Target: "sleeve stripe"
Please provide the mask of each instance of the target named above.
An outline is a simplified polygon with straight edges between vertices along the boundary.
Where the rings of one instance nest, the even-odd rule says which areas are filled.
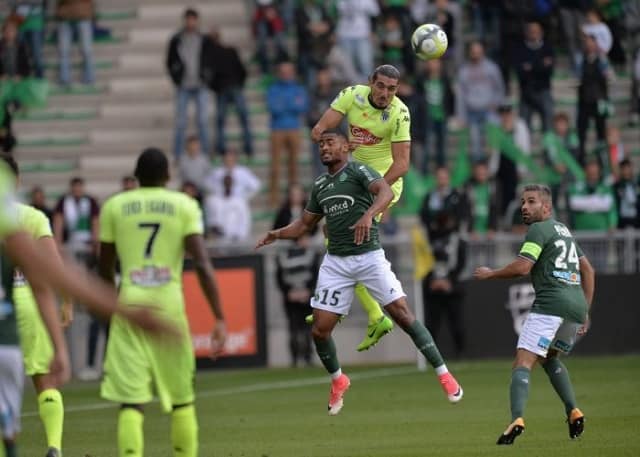
[[[521,254],[519,254],[518,257],[528,261],[535,264],[535,261],[529,257],[525,256]]]
[[[542,247],[537,244],[536,243],[527,241],[523,245],[520,251],[520,254],[526,254],[537,260],[542,250]]]
[[[310,209],[305,208],[304,211],[306,211],[308,213],[315,215],[320,215],[324,216],[324,214],[322,213],[318,213],[308,210]]]

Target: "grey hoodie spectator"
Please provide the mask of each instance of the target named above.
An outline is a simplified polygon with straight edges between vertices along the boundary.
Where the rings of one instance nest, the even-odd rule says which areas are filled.
[[[458,93],[456,99],[458,107],[457,112],[461,120],[470,127],[470,150],[473,160],[483,159],[484,127],[489,117],[503,100],[505,95],[505,88],[499,68],[494,62],[485,57],[484,48],[480,42],[475,41],[470,43],[468,52],[469,60],[463,64],[459,72],[457,83],[457,89]]]
[[[194,136],[190,136],[187,140],[186,149],[186,154],[181,155],[178,162],[180,177],[182,182],[191,182],[197,187],[200,192],[204,191],[206,179],[212,169],[210,161],[206,154],[203,154],[198,138]]]

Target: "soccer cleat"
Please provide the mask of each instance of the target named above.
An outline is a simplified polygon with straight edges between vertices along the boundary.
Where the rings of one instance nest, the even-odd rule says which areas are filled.
[[[523,419],[519,417],[508,426],[508,427],[498,439],[496,445],[512,445],[516,437],[524,432],[525,426]]]
[[[382,316],[377,322],[368,325],[367,330],[367,334],[365,337],[357,347],[357,351],[360,352],[367,350],[377,344],[382,337],[393,330],[394,325],[391,319],[386,316]]]
[[[448,372],[438,377],[440,383],[448,399],[452,403],[456,403],[460,401],[463,397],[463,389],[456,380],[451,373]]]
[[[569,429],[569,435],[572,440],[581,436],[584,430],[584,416],[582,412],[578,408],[574,408],[571,412],[567,420],[568,425]]]
[[[338,414],[341,410],[343,406],[343,396],[350,386],[350,380],[348,376],[342,373],[338,378],[332,380],[329,398],[328,409],[328,415],[334,416]]]
[[[44,457],[60,457],[62,456],[61,452],[57,449],[53,447],[50,447],[47,452],[46,456]]]

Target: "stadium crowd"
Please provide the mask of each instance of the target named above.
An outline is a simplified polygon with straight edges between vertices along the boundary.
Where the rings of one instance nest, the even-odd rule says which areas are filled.
[[[623,142],[623,124],[637,125],[639,112],[640,44],[640,2],[616,0],[581,0],[557,2],[551,0],[503,1],[338,0],[327,2],[312,0],[256,0],[251,25],[255,38],[255,59],[260,69],[270,121],[270,171],[268,204],[274,209],[281,203],[281,188],[300,183],[298,157],[310,153],[314,175],[323,172],[314,143],[304,152],[306,128],[313,126],[341,88],[365,81],[378,61],[396,65],[404,75],[397,95],[409,106],[412,117],[412,161],[418,177],[429,176],[442,166],[459,178],[453,166],[456,148],[462,148],[473,171],[454,183],[468,200],[472,234],[509,230],[518,216],[517,190],[523,182],[544,177],[552,187],[558,215],[579,230],[603,230],[638,225],[639,187],[629,147]],[[210,234],[233,242],[247,238],[251,232],[250,200],[262,185],[251,170],[255,143],[244,89],[249,65],[234,46],[225,43],[217,26],[205,31],[197,10],[186,9],[181,29],[168,41],[166,67],[176,90],[176,123],[173,150],[183,186],[201,202]],[[42,51],[45,34],[47,3],[39,0],[13,0],[3,24],[0,45],[0,79],[44,77]],[[69,52],[72,36],[78,37],[84,61],[82,83],[92,84],[95,79],[91,47],[92,36],[101,32],[94,22],[96,4],[90,0],[56,0],[53,10],[59,53],[58,84],[70,85]],[[417,23],[437,22],[449,36],[449,49],[442,59],[424,62],[415,59],[409,39]],[[628,120],[614,115],[608,82],[628,69],[632,79]],[[567,73],[576,86],[576,113],[567,112],[555,104],[551,89],[552,77]],[[237,164],[237,153],[227,145],[225,125],[231,106],[237,111],[242,129],[242,146],[249,166]],[[5,152],[15,147],[10,118],[19,106],[10,99],[3,102],[3,125],[0,134]],[[188,137],[187,106],[192,99],[196,105],[197,137]],[[215,96],[215,139],[212,143],[208,119],[210,90]],[[279,171],[282,154],[288,155],[288,172],[284,187]],[[222,165],[213,171],[211,164],[214,152],[225,157]],[[591,120],[596,126],[596,142],[587,141]],[[241,228],[225,234],[224,225]],[[468,143],[459,144],[468,131]]]

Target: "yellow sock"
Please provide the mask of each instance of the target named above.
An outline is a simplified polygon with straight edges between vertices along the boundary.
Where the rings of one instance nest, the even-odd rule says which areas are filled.
[[[378,322],[384,315],[380,306],[370,294],[368,290],[364,286],[362,283],[357,283],[355,289],[355,293],[361,303],[363,308],[368,316],[368,325]]]
[[[174,409],[172,413],[171,424],[171,440],[173,448],[173,453],[174,457],[197,457],[198,449],[198,427],[195,408],[192,404]]]
[[[59,390],[55,389],[47,389],[38,394],[38,399],[39,415],[44,427],[48,446],[56,449],[61,450],[62,446],[62,439],[64,416],[64,410],[62,396]]]
[[[143,457],[144,440],[143,429],[144,416],[142,412],[134,408],[127,407],[120,410],[118,421],[118,428],[117,433],[119,457]]]

